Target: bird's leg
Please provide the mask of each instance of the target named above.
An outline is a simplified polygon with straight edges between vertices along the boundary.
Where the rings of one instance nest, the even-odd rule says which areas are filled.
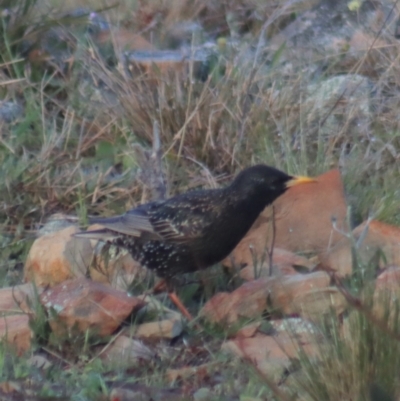
[[[178,309],[189,321],[193,320],[193,317],[184,305],[178,296],[175,291],[170,291],[169,290],[168,295],[170,299],[175,305]]]
[[[166,279],[165,282],[166,288],[167,286],[168,295],[173,304],[175,304],[175,305],[184,317],[186,317],[189,321],[193,320],[193,318],[190,313],[184,305],[176,293],[175,288],[176,283],[172,282],[171,279]]]
[[[166,279],[162,279],[153,287],[154,288],[150,291],[154,294],[165,292],[169,290],[168,284]]]
[[[194,319],[193,318],[178,296],[173,288],[173,286],[165,279],[161,279],[153,288],[151,293],[155,294],[163,292],[167,292],[170,299],[175,305],[182,314],[185,318],[186,317],[189,321]]]

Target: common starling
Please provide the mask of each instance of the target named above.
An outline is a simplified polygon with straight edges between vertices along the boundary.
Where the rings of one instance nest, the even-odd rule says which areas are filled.
[[[159,277],[169,279],[182,273],[192,272],[212,266],[226,257],[246,234],[263,209],[286,191],[289,187],[314,181],[311,177],[293,177],[272,167],[264,165],[257,165],[241,171],[231,184],[225,188],[205,190],[193,190],[166,200],[146,203],[119,216],[107,218],[92,218],[90,223],[103,225],[105,228],[80,233],[75,236],[102,240],[116,246],[126,248],[137,261],[147,268],[154,270]]]

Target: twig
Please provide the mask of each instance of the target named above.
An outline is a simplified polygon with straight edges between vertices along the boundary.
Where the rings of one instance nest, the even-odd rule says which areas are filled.
[[[272,205],[272,239],[270,251],[269,251],[267,247],[267,251],[269,259],[269,276],[272,276],[273,270],[273,253],[275,245],[276,235],[276,229],[275,210],[274,205]]]
[[[50,355],[58,359],[70,367],[76,367],[78,366],[74,363],[66,359],[56,352],[46,346],[42,346],[41,349]]]
[[[216,180],[209,169],[202,163],[191,157],[185,156],[186,159],[191,161],[199,166],[205,171],[209,185],[213,188],[217,188],[218,186]]]
[[[158,121],[154,120],[153,125],[153,139],[152,150],[150,151],[144,149],[140,146],[136,146],[135,149],[138,157],[141,170],[139,177],[145,187],[145,189],[142,201],[146,200],[146,198],[150,198],[152,200],[166,199],[166,186],[162,166],[162,155],[160,135],[160,130]]]

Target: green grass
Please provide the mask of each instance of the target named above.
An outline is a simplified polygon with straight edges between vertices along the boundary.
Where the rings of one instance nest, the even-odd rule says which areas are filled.
[[[399,340],[394,337],[399,335],[398,318],[398,305],[393,317],[394,324],[390,328],[391,334],[387,333],[385,328],[376,324],[370,320],[366,314],[361,311],[352,311],[345,317],[343,325],[339,324],[336,317],[326,324],[324,334],[325,341],[321,347],[320,358],[311,359],[304,355],[300,362],[300,369],[293,382],[293,388],[300,392],[306,400],[338,400],[343,398],[376,401],[383,398],[377,398],[376,394],[384,395],[389,399],[397,399],[399,392],[399,381],[396,373],[399,369],[400,361],[398,354]],[[387,301],[385,310],[390,311]],[[383,322],[387,326],[387,320]]]

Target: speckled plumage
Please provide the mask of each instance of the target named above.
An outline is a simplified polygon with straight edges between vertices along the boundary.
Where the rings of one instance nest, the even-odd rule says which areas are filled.
[[[243,170],[228,187],[219,189],[191,191],[163,201],[156,201],[141,205],[120,216],[108,218],[99,218],[91,219],[91,223],[101,224],[105,229],[89,231],[77,235],[92,238],[96,238],[127,249],[131,253],[132,257],[146,267],[154,270],[159,277],[168,278],[179,274],[206,268],[220,261],[230,253],[248,231],[263,209],[283,193],[296,179],[274,168],[263,165],[258,165]]]

